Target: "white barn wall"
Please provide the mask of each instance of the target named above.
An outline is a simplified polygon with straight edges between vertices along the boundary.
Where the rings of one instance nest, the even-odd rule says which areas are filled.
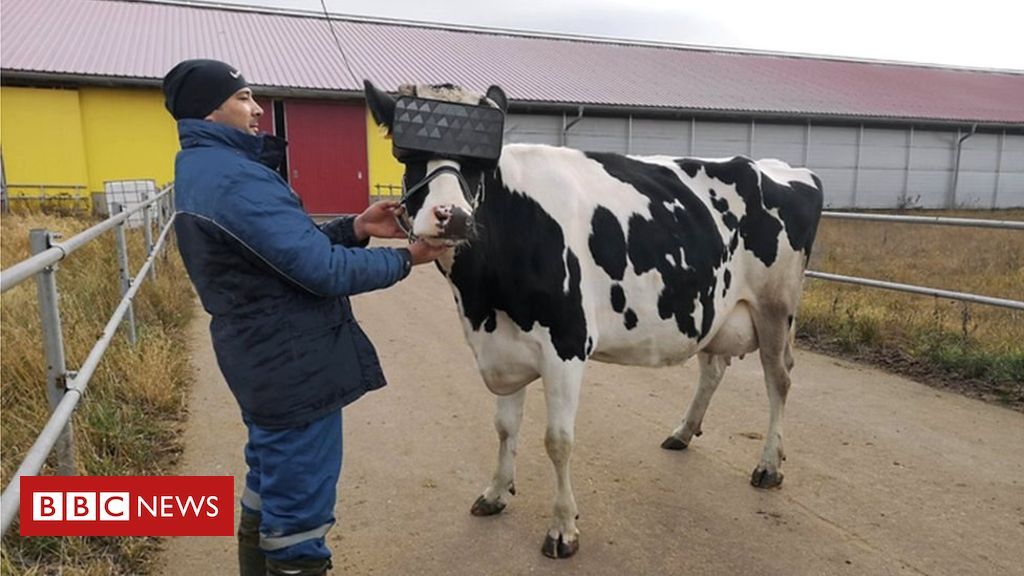
[[[996,196],[995,208],[1016,207],[1024,206],[1024,136],[1007,134],[1004,138],[1000,157],[1001,161],[1001,168],[999,172],[998,190]]]
[[[891,127],[822,125],[804,122],[716,121],[696,119],[659,119],[628,117],[589,117],[585,115],[563,135],[563,127],[577,118],[575,114],[553,115],[509,114],[506,141],[565,145],[583,150],[648,155],[692,156],[714,158],[748,155],[757,158],[777,158],[796,166],[806,166],[815,171],[823,181],[827,209],[870,208],[944,208],[952,200],[955,207],[972,208],[1024,207],[1024,135],[986,132],[977,133],[964,140],[954,197],[953,190],[957,142],[966,131]]]
[[[750,147],[750,124],[735,122],[697,121],[695,125],[694,149],[691,155],[704,158],[726,158],[738,155],[748,155]]]
[[[688,120],[658,120],[635,118],[632,121],[632,129],[630,147],[630,153],[636,155],[692,155],[691,147],[691,132],[692,122]]]
[[[566,146],[579,149],[597,152],[612,152],[624,154],[628,153],[629,120],[625,118],[589,118],[585,117],[569,129],[566,135]],[[574,118],[570,117],[569,122]]]
[[[802,166],[806,163],[807,127],[803,125],[793,125],[758,123],[755,126],[755,133],[752,157],[759,158],[775,158],[796,166]]]
[[[506,119],[506,126],[505,143],[526,143],[545,144],[557,146],[561,144],[561,130],[563,119],[561,115],[535,115],[510,113]]]
[[[860,208],[889,208],[894,206],[893,201],[898,202],[903,193],[907,164],[907,147],[909,143],[909,131],[905,130],[866,127],[862,133],[860,166],[857,184],[856,206]]]
[[[991,134],[975,134],[963,142],[955,200],[957,205],[969,208],[990,208],[993,194],[996,183],[996,173],[999,162],[999,135]]]
[[[807,166],[816,172],[823,182],[826,208],[845,208],[853,206],[856,173],[858,132],[857,128],[812,125],[810,136]]]
[[[957,135],[955,131],[915,130],[913,155],[910,168],[907,198],[910,206],[926,208],[940,208],[945,206],[948,193],[952,184],[952,179]]]

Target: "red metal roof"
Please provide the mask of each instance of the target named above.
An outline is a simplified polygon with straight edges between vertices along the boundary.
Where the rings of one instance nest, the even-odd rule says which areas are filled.
[[[239,66],[251,84],[267,87],[361,92],[364,77],[389,90],[405,82],[450,82],[479,90],[499,83],[513,100],[748,113],[775,113],[1012,124],[1024,124],[1024,71],[976,70],[622,42],[356,19],[334,20],[334,27],[353,73],[348,71],[325,19],[312,13],[297,15],[195,6],[109,0],[4,0],[0,32],[0,67],[5,71],[157,80],[180,59],[211,56]]]

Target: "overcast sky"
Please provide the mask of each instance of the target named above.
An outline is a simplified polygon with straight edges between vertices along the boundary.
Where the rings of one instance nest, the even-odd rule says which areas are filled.
[[[776,51],[842,56],[1024,71],[1024,3],[1019,0],[963,0],[957,1],[865,0],[837,2],[826,0],[524,0],[489,1],[485,0],[325,0],[331,13],[492,27]],[[322,11],[320,0],[219,0],[226,3],[269,6],[310,11]]]

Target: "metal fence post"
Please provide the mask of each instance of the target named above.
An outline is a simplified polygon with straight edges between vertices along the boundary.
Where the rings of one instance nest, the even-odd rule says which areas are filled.
[[[119,263],[121,282],[121,292],[122,296],[126,295],[131,285],[131,279],[129,267],[127,245],[125,234],[125,222],[123,221],[117,225],[115,232],[118,248]],[[136,327],[133,306],[130,302],[126,316],[129,326],[129,340],[133,346],[137,343]],[[112,204],[112,211],[115,216],[121,214],[124,210],[123,204],[116,202]]]
[[[152,219],[151,214],[152,206],[146,206],[143,211],[144,231],[146,250],[146,257],[152,254],[153,248]],[[155,281],[157,276],[156,263],[154,262],[150,269],[150,278]],[[149,200],[148,193],[141,191],[140,196],[143,205]]]
[[[65,394],[68,374],[66,364],[59,307],[59,295],[56,282],[57,263],[36,273],[38,301],[47,368],[46,372],[47,394],[51,412],[56,408]],[[70,420],[61,431],[56,444],[59,475],[76,475],[76,468],[72,425]],[[56,236],[44,229],[31,229],[30,234],[30,248],[33,255],[38,254],[50,248]]]
[[[168,222],[174,215],[176,211],[176,189],[172,186],[166,200],[167,218]],[[168,258],[168,252],[169,248],[172,244],[176,244],[176,235],[171,234],[168,238],[167,244],[168,248],[163,253],[165,260]]]
[[[163,209],[164,198],[160,198],[154,206],[156,214],[156,227],[158,234],[162,233],[163,227],[164,218]]]

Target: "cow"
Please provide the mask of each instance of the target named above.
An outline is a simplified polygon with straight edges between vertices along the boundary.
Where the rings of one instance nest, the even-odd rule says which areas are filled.
[[[634,156],[531,144],[511,144],[501,147],[497,165],[487,166],[455,154],[402,154],[405,219],[411,236],[454,246],[437,264],[451,285],[466,338],[487,388],[497,396],[495,423],[499,441],[497,470],[470,510],[475,516],[501,513],[515,491],[515,458],[527,384],[542,379],[547,407],[546,450],[554,466],[557,496],[541,552],[552,558],[568,558],[578,550],[577,510],[569,470],[579,396],[587,360],[638,366],[668,366],[698,356],[699,383],[691,405],[661,447],[670,450],[684,450],[700,432],[705,411],[731,359],[759,351],[770,404],[769,426],[761,457],[749,481],[757,488],[779,487],[783,479],[783,410],[790,382],[794,320],[823,202],[821,182],[814,173],[776,160],[678,158],[666,156]],[[397,95],[506,109],[509,101],[501,88],[493,86],[483,95],[448,85],[402,85]],[[395,98],[366,81],[364,87],[369,108],[377,124],[390,131],[395,120]]]

